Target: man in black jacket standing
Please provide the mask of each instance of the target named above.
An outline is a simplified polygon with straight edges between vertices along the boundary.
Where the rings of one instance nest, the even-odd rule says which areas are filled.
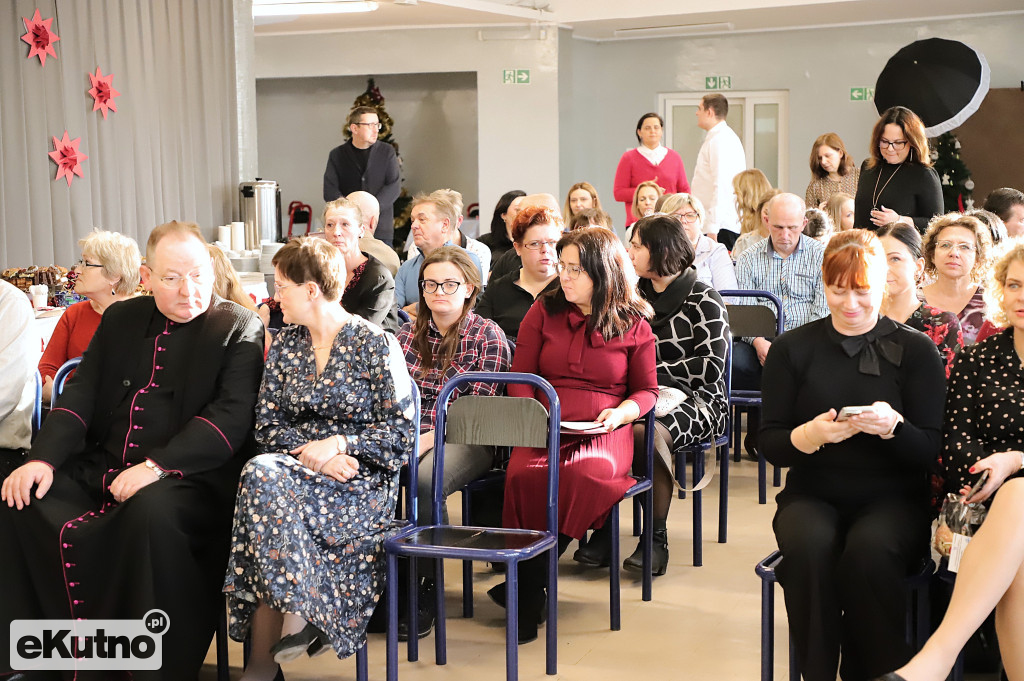
[[[350,112],[347,123],[351,136],[351,140],[335,148],[330,153],[324,175],[323,191],[324,201],[328,202],[356,191],[365,191],[375,196],[380,204],[380,218],[374,237],[388,244],[392,244],[394,229],[394,219],[393,204],[400,194],[401,178],[397,156],[393,146],[387,143],[377,144],[381,126],[376,108],[359,105]]]

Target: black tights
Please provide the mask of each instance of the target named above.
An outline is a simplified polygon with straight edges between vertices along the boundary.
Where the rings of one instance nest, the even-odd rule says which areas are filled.
[[[658,452],[662,450],[672,451],[672,439],[667,427],[656,421],[653,487],[653,516],[656,521],[666,521],[674,493],[673,475],[664,459]],[[641,475],[646,475],[645,436],[645,424],[638,422],[633,425],[634,445],[633,470]]]

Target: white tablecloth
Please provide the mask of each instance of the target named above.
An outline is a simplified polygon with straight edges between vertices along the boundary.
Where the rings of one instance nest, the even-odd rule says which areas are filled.
[[[57,323],[64,312],[66,308],[55,308],[57,309],[37,311],[35,321],[35,328],[41,339],[44,347],[48,344]]]

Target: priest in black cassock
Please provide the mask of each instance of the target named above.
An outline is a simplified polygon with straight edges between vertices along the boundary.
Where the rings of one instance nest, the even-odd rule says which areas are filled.
[[[131,679],[195,680],[224,605],[220,590],[228,548],[234,496],[240,469],[253,452],[254,406],[262,374],[263,327],[256,314],[213,294],[214,274],[205,242],[196,224],[172,222],[153,229],[141,278],[153,295],[126,300],[108,307],[78,370],[34,442],[26,463],[12,472],[0,490],[0,623],[21,619],[140,619],[154,607],[169,614],[169,627],[163,637],[163,663],[160,671],[133,671]],[[76,680],[129,678],[126,672],[77,671]],[[8,641],[0,641],[0,679],[10,670]]]

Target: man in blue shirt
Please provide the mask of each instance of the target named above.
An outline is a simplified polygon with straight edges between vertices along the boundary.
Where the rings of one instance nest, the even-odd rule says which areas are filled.
[[[768,204],[769,237],[757,243],[742,254],[737,262],[736,274],[739,288],[745,290],[763,290],[774,294],[782,301],[783,327],[785,332],[829,314],[825,296],[821,270],[824,250],[823,244],[802,234],[806,221],[804,200],[795,194],[784,193],[776,196]],[[763,337],[737,339],[734,343],[733,368],[733,388],[743,390],[760,390],[761,370],[771,345],[770,341]],[[749,454],[754,455],[759,417],[752,413],[748,418],[748,434],[744,444]]]
[[[428,195],[417,195],[413,200],[411,216],[411,230],[415,245],[419,250],[418,254],[401,265],[395,278],[396,288],[396,300],[399,306],[412,317],[416,317],[419,298],[419,276],[424,257],[438,248],[451,243],[457,236],[458,213],[454,205],[443,192],[434,192]],[[481,263],[475,254],[466,252],[477,267],[481,270]]]

